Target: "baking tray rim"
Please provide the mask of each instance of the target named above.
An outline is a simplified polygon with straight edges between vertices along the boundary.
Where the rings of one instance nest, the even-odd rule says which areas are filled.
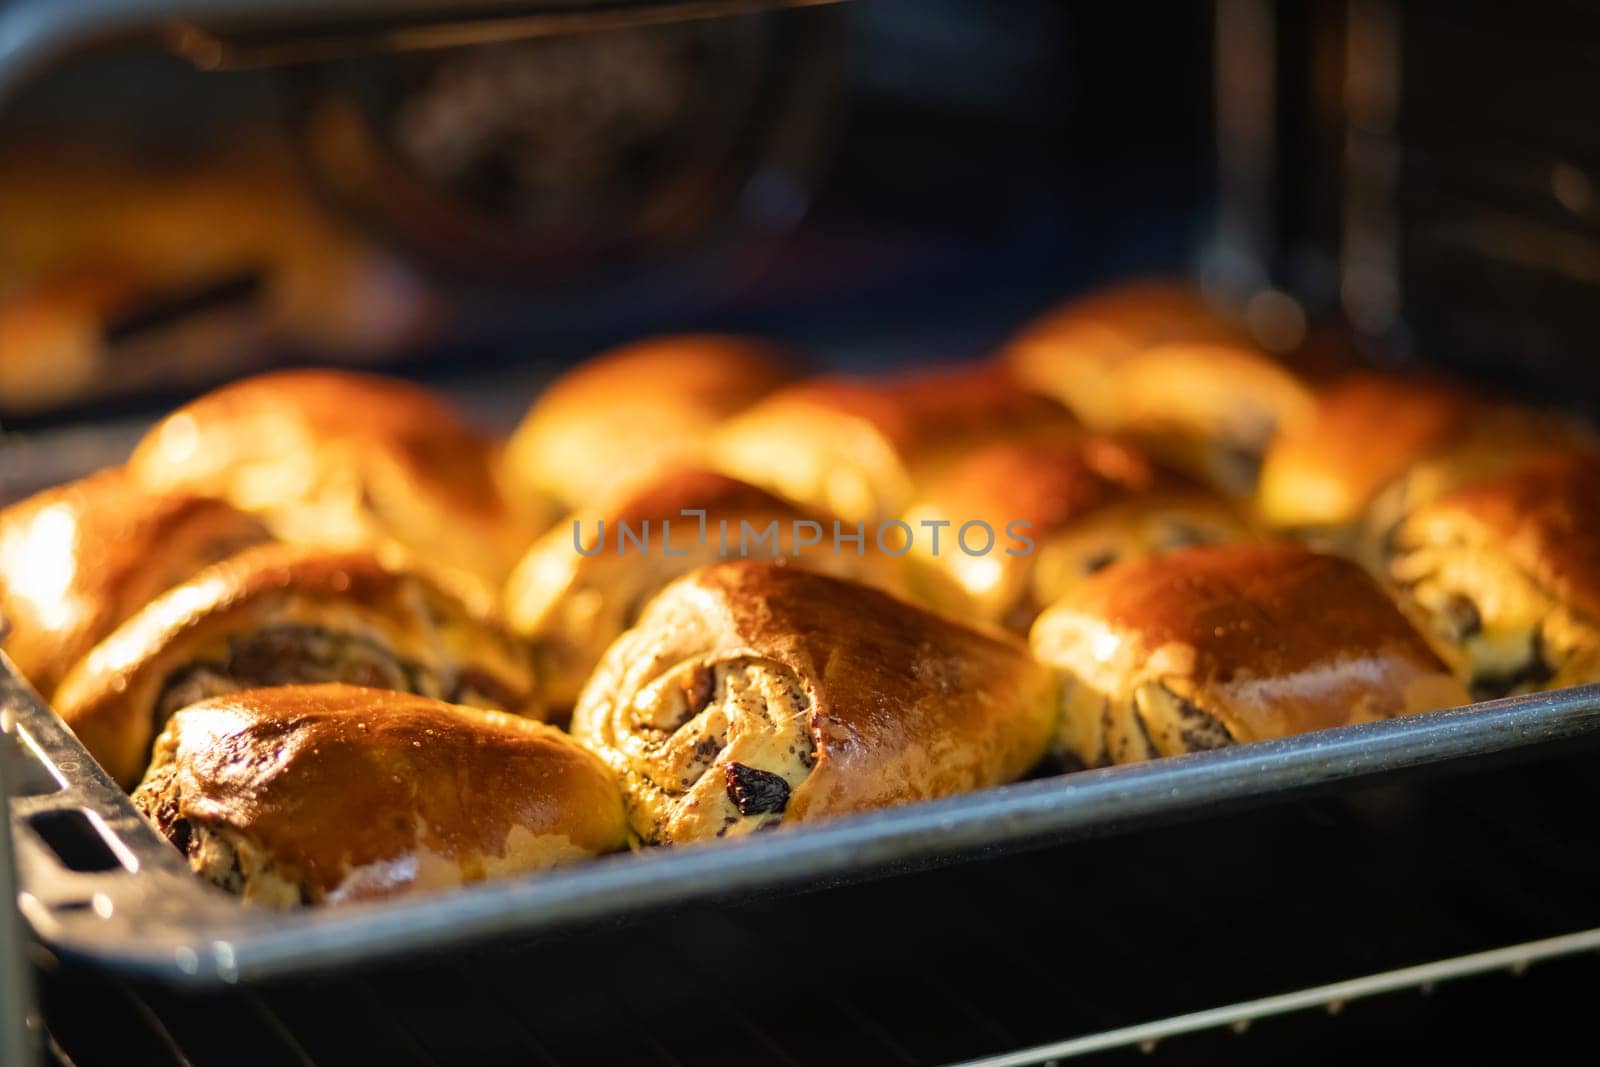
[[[494,938],[526,938],[581,924],[742,893],[805,889],[1092,836],[1263,802],[1323,786],[1600,733],[1600,685],[1574,687],[1130,765],[1075,772],[730,841],[626,853],[531,876],[493,881],[434,894],[329,908],[278,912],[246,906],[196,879],[166,842],[158,837],[66,728],[0,658],[0,697],[66,789],[49,795],[11,798],[11,817],[20,857],[31,837],[24,823],[42,810],[79,806],[95,813],[137,859],[140,870],[67,877],[129,887],[159,874],[194,906],[193,914],[149,929],[79,911],[63,920],[36,893],[40,856],[21,864],[19,902],[40,941],[63,959],[194,988],[266,980],[484,943]]]

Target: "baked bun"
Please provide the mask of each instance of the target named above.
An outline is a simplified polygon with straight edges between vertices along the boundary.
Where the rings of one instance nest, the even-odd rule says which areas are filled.
[[[343,548],[403,547],[408,557],[453,578],[469,577],[496,590],[518,557],[550,519],[525,501],[504,493],[498,481],[496,446],[473,431],[452,407],[419,386],[378,376],[330,370],[297,370],[265,374],[228,385],[187,404],[157,424],[138,445],[128,463],[130,474],[156,491],[181,490],[223,498],[246,511],[263,516],[284,540]]]
[[[1530,460],[1508,472],[1459,487],[1411,515],[1399,529],[1391,575],[1422,610],[1435,634],[1459,649],[1461,671],[1479,698],[1600,681],[1600,459],[1588,454],[1555,454]]]
[[[35,495],[0,511],[0,616],[10,625],[0,646],[46,699],[67,669],[145,603],[209,565],[247,547],[272,539],[262,523],[222,502],[183,493],[147,493],[114,468]]]
[[[1451,671],[1367,572],[1351,561],[1281,544],[1233,544],[1197,548],[1108,567],[1040,616],[1030,635],[1037,659],[1062,673],[1064,685],[1061,749],[1091,767],[1173,755],[1465,704],[1470,697]]]
[[[637,626],[613,643],[583,693],[573,718],[572,733],[604,758],[623,781],[633,829],[647,843],[686,843],[980,789],[1020,778],[1045,754],[1057,719],[1054,681],[1013,637],[975,631],[867,587],[781,564],[743,561],[704,567],[670,585],[645,610]]]
[[[868,542],[860,553],[850,544],[835,552],[832,519],[819,518],[763,490],[721,474],[696,468],[668,468],[622,491],[607,503],[577,514],[540,539],[513,572],[504,597],[508,621],[532,644],[542,692],[552,708],[570,708],[607,647],[637,619],[648,600],[672,580],[700,566],[731,558],[783,558],[806,568],[892,588],[898,570]]]
[[[569,508],[589,505],[619,490],[659,466],[699,462],[712,430],[722,421],[793,378],[792,360],[777,349],[753,340],[717,335],[687,335],[652,338],[607,351],[577,366],[546,389],[523,420],[508,445],[505,460],[510,478],[527,492],[548,495]]]
[[[1194,289],[1175,283],[1139,283],[1103,291],[1072,301],[1028,325],[1005,346],[1004,360],[1019,381],[1066,404],[1088,427],[1131,436],[1166,461],[1232,493],[1247,493],[1253,488],[1260,457],[1276,427],[1294,424],[1309,413],[1312,398],[1302,382],[1209,308]]]
[[[419,574],[392,569],[369,554],[278,544],[249,549],[207,569],[146,605],[99,644],[65,676],[55,694],[54,707],[116,781],[131,786],[145,769],[151,741],[171,712],[205,698],[246,688],[316,682],[347,682],[527,714],[536,714],[534,677],[525,649],[507,633]]]
[[[1488,404],[1461,388],[1444,383],[1361,372],[1337,378],[1319,392],[1313,417],[1279,435],[1264,458],[1257,501],[1260,517],[1273,527],[1345,552],[1381,570],[1391,534],[1407,515],[1458,485],[1517,465],[1533,455],[1579,442],[1580,434],[1571,427],[1528,409]]]
[[[921,482],[973,447],[997,440],[1076,424],[1056,402],[1026,392],[996,366],[970,365],[876,380],[825,378],[800,383],[774,394],[725,426],[719,434],[713,451],[718,466],[737,476],[843,520],[872,522],[895,518],[906,506]]]
[[[1049,371],[1061,358],[1090,367],[1164,343],[1197,343],[1246,344],[1249,335],[1210,304],[1194,284],[1179,279],[1161,278],[1116,283],[1070,299],[1038,317],[1014,338],[1012,353],[1019,371],[1030,367]]]
[[[911,560],[916,592],[949,612],[1026,632],[1038,612],[1089,575],[1113,562],[1196,545],[1248,538],[1251,530],[1221,495],[1151,462],[1139,449],[1103,436],[1077,432],[1027,440],[1000,442],[978,450],[933,480],[903,517],[913,532]],[[936,546],[931,534],[937,529],[942,536]]]
[[[328,904],[450,887],[494,877],[537,871],[625,847],[626,823],[620,790],[607,767],[557,728],[497,712],[453,705],[414,695],[339,684],[255,689],[208,700],[175,713],[156,742],[152,766],[132,801],[206,880],[262,906]]]

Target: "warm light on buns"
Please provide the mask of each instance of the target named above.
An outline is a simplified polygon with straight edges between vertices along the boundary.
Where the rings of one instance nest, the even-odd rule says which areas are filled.
[[[532,645],[544,695],[552,708],[570,708],[607,647],[636,621],[651,597],[671,581],[697,567],[729,558],[781,558],[796,566],[898,589],[900,568],[869,545],[859,552],[852,546],[835,547],[831,518],[819,517],[766,491],[721,474],[697,468],[668,468],[567,519],[540,539],[513,572],[504,596],[507,619]]]
[[[1115,287],[1076,298],[1027,325],[1004,346],[1004,361],[1021,383],[1063,402],[1089,427],[1132,436],[1161,457],[1220,488],[1243,495],[1253,488],[1260,456],[1277,427],[1298,424],[1311,410],[1311,395],[1297,377],[1252,343],[1247,334],[1214,311],[1194,289],[1179,283],[1144,282]]]
[[[572,724],[573,735],[600,754],[623,780],[633,828],[646,843],[686,843],[971,791],[1021,778],[1044,755],[1057,721],[1054,681],[1015,637],[973,630],[865,586],[774,563],[734,562],[702,568],[670,585],[646,608],[637,625],[612,644],[581,697]]]
[[[817,510],[850,521],[880,521],[897,517],[923,482],[959,458],[966,450],[990,442],[1075,425],[1075,421],[1059,404],[1021,389],[999,366],[977,364],[870,379],[824,378],[803,382],[777,392],[725,426],[718,436],[712,453],[717,464],[728,472]]]
[[[71,670],[57,689],[54,708],[117,781],[132,785],[145,768],[151,740],[171,712],[204,698],[239,689],[291,683],[347,682],[528,714],[539,712],[533,672],[524,647],[492,621],[480,616],[421,574],[391,568],[369,554],[278,544],[248,550],[209,568],[162,595],[125,621]]]
[[[1091,578],[1039,617],[1030,636],[1038,660],[1060,671],[1066,688],[1060,747],[1090,767],[1173,755],[1465,704],[1470,698],[1439,656],[1367,572],[1349,560],[1283,544],[1234,544],[1204,547],[1113,565]]]
[[[604,352],[570,370],[542,393],[511,438],[504,460],[509,476],[523,491],[553,498],[569,508],[593,505],[660,467],[701,462],[709,438],[720,423],[794,377],[793,360],[777,348],[761,342],[729,336],[702,334],[651,338]]]
[[[1389,537],[1406,516],[1460,484],[1510,468],[1537,454],[1578,445],[1587,435],[1570,424],[1529,409],[1488,403],[1457,385],[1360,371],[1332,381],[1319,392],[1313,417],[1279,435],[1264,458],[1257,501],[1260,516],[1270,525],[1351,554],[1381,571]]]
[[[1498,475],[1466,483],[1413,513],[1399,529],[1390,574],[1424,612],[1434,632],[1460,650],[1462,673],[1479,697],[1600,682],[1600,458],[1588,453],[1558,453],[1531,459]]]
[[[496,712],[458,706],[418,696],[336,684],[250,690],[208,700],[175,713],[156,742],[152,766],[132,800],[203,877],[252,903],[278,907],[340,903],[458,886],[491,878],[535,872],[626,847],[626,822],[621,794],[610,772],[599,760],[555,727]]]
[[[506,492],[499,481],[497,446],[471,428],[454,408],[427,390],[399,380],[334,370],[293,370],[261,375],[226,386],[183,406],[156,425],[137,447],[127,465],[132,476],[157,491],[179,490],[219,497],[263,518],[286,540],[343,548],[381,549],[399,545],[406,557],[451,578],[470,579],[482,587],[497,589],[520,554],[553,517],[529,498]]]
[[[910,555],[917,592],[951,613],[1025,632],[1039,612],[1089,575],[1117,561],[1202,544],[1249,538],[1252,532],[1224,497],[1154,463],[1138,450],[1115,439],[1079,431],[1040,438],[1002,442],[976,450],[932,481],[903,516],[917,534]],[[937,543],[929,534],[936,527],[944,534]]]
[[[104,637],[153,598],[207,566],[245,548],[271,540],[268,530],[258,521],[224,502],[180,492],[146,492],[115,467],[36,495],[0,510],[0,615],[10,625],[0,645],[39,692],[48,699],[63,674]]]

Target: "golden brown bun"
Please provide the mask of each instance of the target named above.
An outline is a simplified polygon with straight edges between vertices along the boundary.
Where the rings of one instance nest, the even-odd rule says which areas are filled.
[[[779,822],[800,822],[980,789],[1019,778],[1044,755],[1057,720],[1054,682],[1020,642],[1006,635],[977,632],[866,587],[780,564],[746,561],[705,567],[671,584],[646,609],[638,625],[614,643],[585,689],[573,718],[573,735],[599,753],[623,780],[634,830],[646,841],[679,843],[748,832]]]
[[[877,380],[822,378],[800,383],[778,392],[727,424],[718,436],[713,451],[718,466],[743,479],[846,521],[879,521],[895,517],[906,507],[919,484],[969,449],[988,442],[1074,425],[1075,420],[1056,403],[1023,390],[997,366],[966,365]]]
[[[1338,525],[1356,521],[1377,495],[1414,465],[1457,435],[1476,408],[1472,396],[1455,386],[1362,372],[1337,379],[1318,394],[1314,417],[1302,426],[1284,431],[1273,443],[1264,460],[1259,490],[1259,507],[1264,517],[1275,526],[1286,528]]]
[[[1213,312],[1193,289],[1174,283],[1138,283],[1099,292],[1070,302],[1024,328],[1005,348],[1004,360],[1021,383],[1062,401],[1091,428],[1133,435],[1167,461],[1234,493],[1253,488],[1256,464],[1275,428],[1302,420],[1312,407],[1309,393],[1297,377],[1251,344],[1248,338]]]
[[[1515,466],[1535,454],[1576,445],[1583,436],[1571,427],[1529,410],[1485,403],[1458,386],[1364,372],[1339,378],[1320,391],[1314,416],[1302,425],[1285,431],[1272,443],[1263,463],[1257,502],[1261,517],[1272,526],[1314,537],[1381,567],[1387,538],[1405,516],[1458,485]]]
[[[753,340],[715,335],[683,335],[649,339],[607,351],[583,363],[552,384],[537,401],[510,440],[505,459],[511,479],[527,491],[551,496],[569,507],[587,506],[620,490],[658,466],[698,462],[715,426],[794,377],[791,359],[777,349]]]
[[[272,539],[260,522],[223,502],[181,493],[148,493],[113,468],[38,494],[0,511],[0,615],[11,625],[2,647],[39,692],[48,699],[63,674],[117,625],[159,594],[207,566],[242,549]]]
[[[1152,279],[1116,284],[1071,299],[1035,319],[1013,340],[1013,354],[1020,364],[1048,372],[1058,359],[1090,366],[1160,344],[1178,342],[1246,343],[1248,335],[1217,312],[1194,285],[1177,279]]]
[[[474,432],[451,406],[419,386],[378,376],[330,370],[295,370],[260,375],[223,387],[182,407],[154,427],[135,449],[127,467],[134,478],[157,490],[181,490],[223,498],[246,511],[263,516],[283,539],[346,548],[376,548],[395,541],[413,558],[452,577],[470,576],[495,589],[550,517],[535,514],[528,502],[503,492],[497,478],[497,447]]]
[[[175,714],[156,743],[152,768],[132,799],[165,836],[185,852],[197,873],[255,903],[277,906],[334,903],[452,886],[547,868],[625,847],[626,823],[620,790],[606,766],[558,729],[516,717],[404,694],[339,684],[248,690],[196,704]]]
[[[1460,649],[1464,674],[1480,697],[1600,681],[1600,459],[1586,452],[1540,456],[1497,476],[1464,485],[1412,514],[1399,530],[1391,574],[1424,611],[1434,632]]]
[[[694,468],[667,468],[615,495],[611,501],[573,516],[539,540],[514,571],[505,593],[506,614],[515,629],[532,642],[543,694],[552,708],[570,708],[607,647],[635,621],[649,599],[670,581],[698,567],[744,554],[755,558],[781,556],[800,566],[897,590],[900,570],[868,544],[860,555],[850,544],[835,553],[831,519],[815,516],[759,488],[718,473]],[[635,538],[648,531],[648,546],[621,540],[624,526]],[[687,508],[704,512],[704,540],[699,516],[683,514]],[[771,537],[764,536],[773,522],[778,524]]]
[[[53,699],[56,710],[113,777],[126,785],[137,781],[146,766],[150,743],[165,718],[180,707],[222,692],[275,684],[340,680],[536,715],[534,676],[524,647],[420,574],[391,569],[369,554],[275,544],[247,550],[207,569],[146,605],[101,642],[62,681]]]
[[[1038,659],[1063,672],[1067,686],[1062,747],[1089,765],[1119,763],[1283,736],[1464,704],[1469,696],[1429,645],[1368,574],[1352,562],[1286,544],[1235,544],[1204,547],[1111,566],[1041,615],[1030,636]]]
[[[1140,450],[1102,435],[1072,432],[1027,440],[1000,442],[976,451],[933,480],[904,516],[914,533],[912,554],[919,593],[951,613],[1026,631],[1041,608],[1055,601],[1087,575],[1113,562],[1195,545],[1251,537],[1251,530],[1223,497],[1151,462]],[[996,539],[990,551],[981,551],[988,535],[981,526],[972,529],[964,552],[959,529],[968,522],[986,523]],[[936,553],[930,523],[946,522]]]

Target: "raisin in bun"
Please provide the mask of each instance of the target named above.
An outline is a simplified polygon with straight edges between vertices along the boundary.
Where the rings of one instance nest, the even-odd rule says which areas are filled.
[[[496,590],[522,551],[552,518],[525,496],[505,492],[499,481],[497,446],[471,429],[455,409],[420,386],[379,376],[328,370],[297,370],[265,374],[228,385],[187,404],[157,424],[137,446],[128,464],[131,475],[156,490],[182,490],[219,497],[264,518],[284,540],[346,548],[401,547],[407,557],[448,577]]]
[[[979,632],[858,584],[775,563],[731,562],[700,569],[670,585],[646,608],[638,624],[612,644],[581,697],[573,718],[572,734],[601,755],[623,781],[633,829],[647,843],[685,843],[981,789],[1020,778],[1045,754],[1058,718],[1054,681],[1018,640],[1002,633]]]
[[[547,388],[522,421],[508,445],[505,461],[510,479],[526,492],[547,495],[570,509],[595,503],[659,466],[698,462],[712,431],[721,422],[794,377],[791,359],[775,348],[749,339],[705,334],[652,338],[607,351],[577,366]]]
[[[860,554],[851,545],[835,551],[831,519],[816,516],[761,489],[718,473],[696,468],[668,468],[613,495],[611,500],[576,514],[542,537],[518,565],[507,585],[504,600],[508,621],[532,646],[543,695],[552,708],[570,708],[607,647],[634,622],[649,599],[672,580],[700,566],[730,558],[784,558],[798,566],[894,588],[900,570],[868,544]]]
[[[813,379],[777,392],[725,426],[719,434],[713,452],[717,465],[734,475],[843,520],[872,522],[895,518],[909,503],[919,486],[969,449],[996,440],[1075,425],[1073,418],[1055,402],[1026,392],[996,366],[970,365],[870,380],[842,378]]]
[[[903,517],[913,532],[911,560],[915,591],[946,611],[1026,632],[1038,612],[1087,576],[1115,561],[1197,545],[1251,537],[1250,529],[1222,495],[1154,463],[1136,448],[1106,437],[1079,432],[990,445],[959,461],[930,484]]]
[[[1582,445],[1584,435],[1569,424],[1527,409],[1491,404],[1455,385],[1359,371],[1331,381],[1319,392],[1313,417],[1277,437],[1265,456],[1257,499],[1258,514],[1271,526],[1354,556],[1381,572],[1394,531],[1408,515],[1462,483],[1508,469],[1539,453]]]
[[[608,768],[564,733],[543,723],[407,694],[334,684],[246,690],[190,706],[171,717],[155,744],[152,765],[132,800],[203,878],[256,904],[280,907],[344,902],[452,887],[491,878],[538,871],[626,847],[626,821],[620,791]]]
[[[1177,282],[1143,282],[1113,288],[1073,300],[1031,323],[1005,345],[1004,360],[1020,381],[1063,402],[1090,428],[1132,436],[1160,457],[1228,492],[1247,494],[1254,486],[1260,458],[1276,428],[1304,419],[1311,407],[1310,394],[1299,378],[1251,343],[1246,335],[1212,310],[1194,289]]]
[[[1462,673],[1480,698],[1600,681],[1600,458],[1577,452],[1539,457],[1500,475],[1463,485],[1412,514],[1399,530],[1391,575],[1425,614],[1432,631],[1459,649]]]
[[[247,550],[203,571],[154,600],[122,624],[71,670],[55,692],[55,709],[114,778],[125,785],[136,782],[145,768],[151,741],[171,712],[204,698],[245,688],[315,682],[347,682],[527,714],[537,714],[533,673],[525,648],[495,623],[478,615],[422,574],[392,568],[370,554],[279,544]]]
[[[1090,767],[1167,756],[1466,704],[1470,697],[1439,656],[1365,570],[1349,560],[1281,544],[1234,544],[1204,547],[1112,565],[1042,614],[1030,634],[1037,659],[1061,672],[1064,685],[1060,748]]]
[[[262,523],[225,503],[181,492],[149,493],[133,483],[116,467],[36,495],[0,510],[0,616],[9,627],[0,644],[38,691],[48,698],[67,669],[145,603],[209,565],[247,547],[272,539]]]

